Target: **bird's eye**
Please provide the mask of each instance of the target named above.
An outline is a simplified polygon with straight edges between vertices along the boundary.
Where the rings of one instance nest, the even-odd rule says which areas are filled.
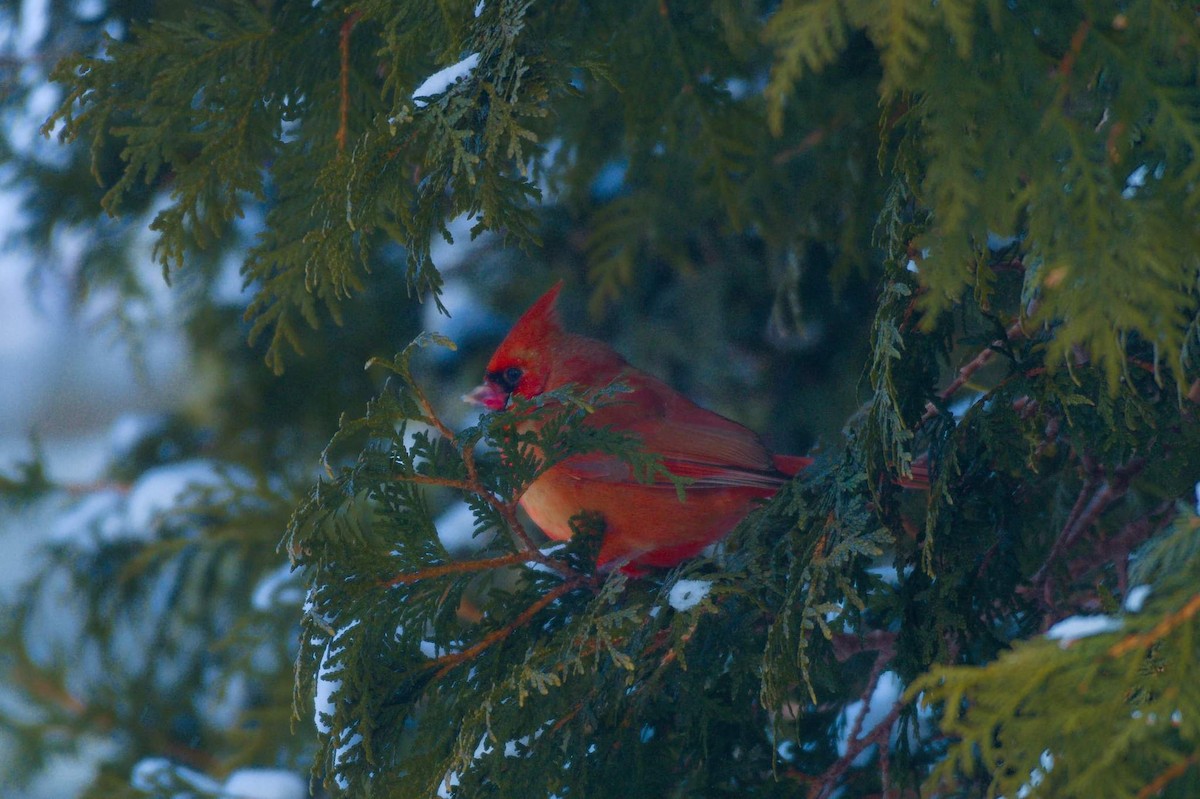
[[[514,366],[504,370],[502,374],[502,383],[511,391],[516,387],[523,375],[523,370]]]

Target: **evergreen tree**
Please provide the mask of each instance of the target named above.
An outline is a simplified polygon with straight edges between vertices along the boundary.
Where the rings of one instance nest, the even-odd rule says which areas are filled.
[[[1200,794],[1200,521],[1193,499],[1200,472],[1200,191],[1200,11],[1181,2],[845,0],[552,3],[514,0],[52,4],[41,58],[13,57],[4,103],[12,113],[32,102],[47,66],[62,98],[42,129],[62,146],[5,144],[10,185],[28,186],[26,240],[53,251],[56,229],[88,233],[78,280],[135,298],[141,289],[127,244],[149,218],[156,260],[186,298],[188,337],[218,375],[210,402],[143,436],[97,488],[59,486],[36,460],[8,470],[6,501],[66,509],[75,534],[48,542],[0,628],[16,710],[0,709],[21,758],[9,766],[14,785],[36,773],[48,753],[108,741],[88,796],[230,795],[244,766],[311,771],[314,791],[333,796],[905,796],[1188,797]],[[596,404],[619,400],[619,386],[473,418],[454,399],[476,381],[503,325],[482,314],[454,336],[419,335],[427,307],[466,316],[468,292],[509,318],[561,276],[576,329],[609,338],[641,366],[760,431],[779,452],[818,446],[819,460],[705,557],[636,579],[592,568],[604,521],[582,514],[569,547],[549,549],[515,508],[524,486],[559,459],[585,450],[618,453],[646,475],[661,465],[633,439],[579,425]],[[135,501],[161,471],[165,440],[205,462],[179,501],[148,514]],[[236,258],[252,298],[241,308],[215,290],[227,259]],[[516,435],[513,413],[545,414],[541,432]],[[451,536],[449,520],[470,518],[471,536]]]

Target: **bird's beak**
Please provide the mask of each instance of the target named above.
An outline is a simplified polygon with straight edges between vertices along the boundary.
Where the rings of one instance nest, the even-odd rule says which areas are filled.
[[[489,380],[462,396],[463,401],[472,405],[483,406],[491,410],[501,410],[506,406],[509,396],[499,386]]]

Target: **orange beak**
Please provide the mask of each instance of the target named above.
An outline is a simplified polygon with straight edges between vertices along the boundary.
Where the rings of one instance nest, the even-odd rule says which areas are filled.
[[[463,401],[473,405],[483,406],[491,410],[502,410],[508,402],[509,395],[495,383],[489,380],[462,396]]]

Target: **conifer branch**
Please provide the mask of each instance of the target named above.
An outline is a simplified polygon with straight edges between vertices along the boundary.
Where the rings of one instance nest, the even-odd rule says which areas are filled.
[[[1153,780],[1142,788],[1137,795],[1137,799],[1147,799],[1154,796],[1159,796],[1171,782],[1183,776],[1186,772],[1200,761],[1200,752],[1192,752],[1188,756],[1173,764],[1162,772]]]
[[[1111,479],[1101,482],[1092,459],[1084,455],[1082,459],[1084,467],[1089,473],[1089,478],[1081,489],[1070,514],[1043,564],[1033,576],[1027,590],[1038,596],[1045,606],[1053,607],[1051,592],[1053,582],[1049,570],[1067,549],[1077,541],[1080,535],[1094,524],[1101,514],[1128,492],[1133,478],[1143,469],[1147,461],[1141,457],[1136,457],[1114,471]]]
[[[1115,658],[1120,657],[1135,649],[1143,649],[1162,639],[1197,614],[1200,610],[1200,592],[1192,596],[1180,609],[1167,615],[1147,633],[1134,634],[1126,637],[1109,648],[1109,655]]]
[[[461,663],[474,659],[495,644],[507,638],[515,631],[527,624],[542,610],[561,597],[589,581],[581,576],[566,581],[547,592],[528,606],[510,622],[504,626],[486,635],[473,645],[460,652],[444,655],[430,661],[425,667],[438,669],[434,679],[440,680]]]
[[[1073,582],[1097,567],[1111,565],[1116,572],[1118,592],[1124,594],[1127,589],[1128,577],[1128,559],[1132,551],[1156,534],[1172,520],[1173,515],[1170,511],[1175,507],[1175,500],[1165,500],[1149,512],[1126,525],[1116,534],[1098,543],[1087,556],[1074,559],[1068,565],[1068,573]]]
[[[340,154],[345,151],[348,134],[349,103],[350,41],[351,34],[361,15],[361,11],[356,10],[351,13],[341,27],[339,34],[339,48],[340,60],[339,85],[340,89],[339,108],[339,121],[336,135],[337,149]]]
[[[1005,339],[993,341],[991,345],[980,352],[970,361],[959,369],[956,378],[937,395],[943,401],[947,401],[969,381],[974,374],[990,363],[996,354],[1005,343],[1021,338],[1024,334],[1021,321],[1019,320],[1008,327],[1005,332]],[[919,424],[924,424],[942,412],[932,401],[926,404],[925,412],[921,419]]]
[[[466,481],[454,481],[436,482],[442,479],[423,477],[419,480],[406,474],[403,479],[450,487],[481,497],[499,513],[518,541],[519,546],[526,556],[525,560],[530,560],[549,567],[565,578],[576,573],[569,565],[555,558],[546,556],[526,530],[517,513],[517,498],[503,499],[495,495],[480,479],[473,447],[460,444],[456,435],[440,418],[424,391],[416,381],[409,380],[409,385],[423,415],[423,421],[433,426],[444,439],[461,455],[467,476]]]
[[[883,630],[873,630],[865,634],[839,634],[834,636],[831,642],[835,658],[840,662],[844,662],[854,655],[866,652],[886,653],[889,658],[893,655],[897,636],[894,632]]]
[[[393,476],[395,480],[421,485],[435,486],[453,489],[466,492],[475,493],[475,486],[466,481],[428,475],[417,473],[411,474],[398,474]]]
[[[862,752],[874,744],[879,744],[881,752],[881,762],[892,727],[898,718],[903,703],[897,700],[886,716],[867,735],[862,735],[862,727],[871,709],[871,700],[886,666],[895,654],[893,633],[890,640],[884,635],[873,637],[869,646],[865,646],[861,651],[869,651],[873,649],[878,653],[873,664],[866,686],[860,696],[861,709],[855,718],[847,739],[846,752],[819,777],[809,794],[816,799],[832,796],[838,787],[838,782]]]
[[[409,584],[424,580],[455,574],[490,570],[528,562],[529,558],[526,552],[518,552],[502,556],[484,559],[455,561],[450,563],[430,567],[414,572],[399,575],[385,582],[385,587],[392,587]]]

